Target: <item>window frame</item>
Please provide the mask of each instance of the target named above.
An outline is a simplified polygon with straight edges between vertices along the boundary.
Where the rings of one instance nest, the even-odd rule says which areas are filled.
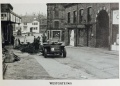
[[[73,23],[77,23],[77,11],[75,11],[77,10],[73,11]]]
[[[88,6],[90,7],[87,7],[87,21],[90,22],[91,21],[92,11],[92,6]]]
[[[71,18],[71,13],[69,11],[67,14],[67,23],[71,23],[71,20],[70,22]]]
[[[79,10],[79,22],[80,24],[83,20],[84,9],[82,8],[80,9]]]

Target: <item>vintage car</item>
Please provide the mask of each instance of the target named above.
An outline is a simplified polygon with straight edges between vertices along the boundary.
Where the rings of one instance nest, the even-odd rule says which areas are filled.
[[[42,53],[46,59],[47,57],[47,56],[52,54],[53,55],[62,55],[65,59],[66,55],[66,51],[65,46],[62,42],[53,41],[51,42],[47,42],[43,43],[42,48]]]

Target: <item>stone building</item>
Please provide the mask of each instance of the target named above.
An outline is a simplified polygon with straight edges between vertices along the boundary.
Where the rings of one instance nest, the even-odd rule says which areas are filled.
[[[40,33],[45,33],[47,29],[47,19],[46,18],[42,18],[41,20],[40,18]]]
[[[57,39],[61,41],[64,41],[64,33],[65,27],[64,29],[65,15],[64,14],[65,10],[63,6],[65,4],[57,3],[47,3],[47,35],[48,39],[52,38],[53,39]]]
[[[66,45],[78,46],[82,46],[95,47],[102,48],[113,49],[114,51],[114,48],[118,50],[117,47],[119,44],[118,39],[119,41],[119,20],[118,22],[119,16],[119,4],[117,3],[70,3],[68,4],[64,4],[65,12],[65,27],[65,39]]]
[[[13,12],[13,8],[11,4],[0,4],[1,6],[1,32],[2,42],[6,44],[11,44],[11,40],[13,33],[13,32],[15,29],[15,24],[20,24],[21,22],[21,17],[15,13]]]

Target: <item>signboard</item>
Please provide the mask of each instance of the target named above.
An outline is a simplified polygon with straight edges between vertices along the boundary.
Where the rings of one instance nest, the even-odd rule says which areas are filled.
[[[119,24],[119,10],[113,10],[113,24]]]
[[[8,16],[7,13],[1,13],[1,21],[7,21],[8,17],[7,19]]]

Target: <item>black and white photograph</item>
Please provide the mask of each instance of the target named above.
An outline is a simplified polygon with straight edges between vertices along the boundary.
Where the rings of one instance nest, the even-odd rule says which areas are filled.
[[[119,80],[119,2],[110,2],[104,3],[106,2],[96,3],[98,2],[90,3],[80,3],[82,2],[74,3],[49,3],[0,3],[1,7],[1,45],[2,71],[2,81],[17,80],[38,80],[43,81],[52,80],[52,82],[48,82],[48,85],[45,85],[46,86],[63,86],[61,85],[72,86],[72,80],[112,80]],[[38,86],[45,86],[41,85],[36,85]],[[70,80],[66,82],[65,80]],[[53,81],[57,80],[58,82]],[[94,85],[97,86],[99,85]],[[116,86],[118,85],[113,85]]]

